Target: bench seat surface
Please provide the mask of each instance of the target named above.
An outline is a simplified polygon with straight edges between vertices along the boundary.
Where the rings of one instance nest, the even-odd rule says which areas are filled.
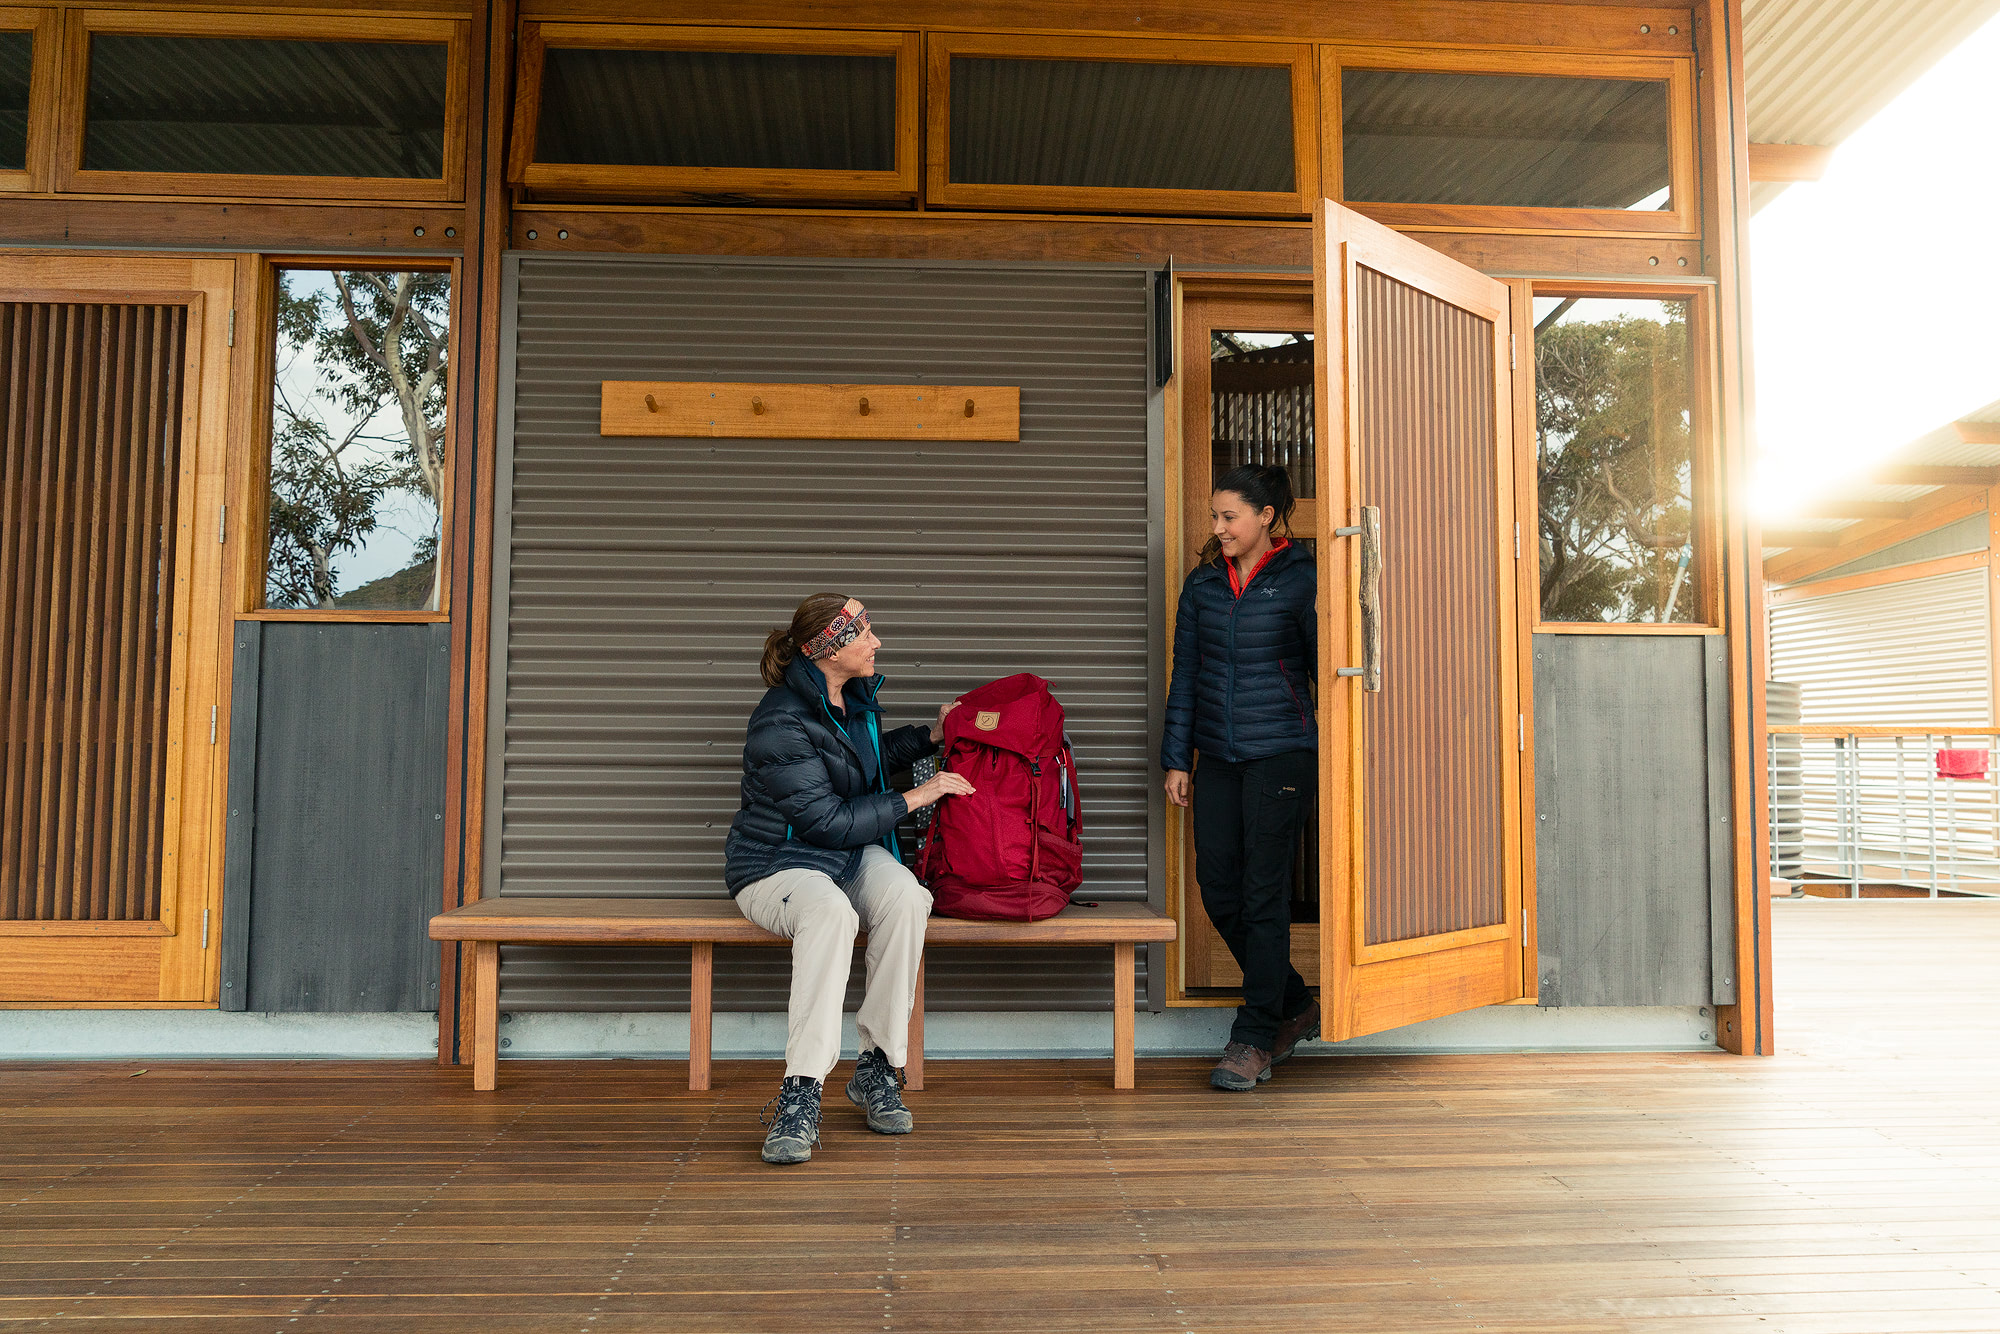
[[[434,940],[601,943],[679,943],[701,941],[742,944],[785,944],[785,940],[747,920],[730,899],[589,898],[501,896],[481,900],[431,918],[429,934]],[[1163,942],[1175,938],[1175,922],[1141,902],[1101,902],[1095,907],[1076,902],[1055,917],[1031,923],[972,921],[936,916],[929,920],[926,943],[1007,945]]]

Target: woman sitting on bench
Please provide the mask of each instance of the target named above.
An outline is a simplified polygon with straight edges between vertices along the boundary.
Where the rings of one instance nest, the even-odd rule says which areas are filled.
[[[800,604],[789,626],[770,633],[760,668],[768,690],[751,715],[745,747],[741,807],[726,842],[726,880],[744,916],[794,943],[785,1072],[761,1155],[777,1165],[808,1161],[818,1144],[822,1083],[839,1056],[841,1017],[857,930],[868,931],[865,996],[858,1014],[861,1052],[846,1092],[878,1134],[909,1134],[914,1122],[900,1095],[910,1019],[932,896],[902,864],[894,828],[906,813],[974,789],[962,776],[945,772],[905,794],[890,790],[889,776],[936,750],[948,704],[940,710],[937,725],[881,729],[875,657],[880,643],[859,600],[818,593]]]

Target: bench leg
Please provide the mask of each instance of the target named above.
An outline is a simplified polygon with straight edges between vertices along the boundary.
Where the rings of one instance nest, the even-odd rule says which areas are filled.
[[[472,1045],[473,1085],[475,1091],[486,1092],[495,1090],[497,1081],[499,943],[494,941],[477,941],[472,943],[473,957],[473,1041]]]
[[[1113,1035],[1114,1087],[1123,1091],[1135,1088],[1135,943],[1125,942],[1114,945],[1114,986]]]
[[[713,942],[702,941],[692,943],[690,984],[689,1089],[695,1092],[709,1091],[711,1084],[713,1010]]]
[[[908,1027],[908,1048],[905,1070],[906,1087],[921,1092],[924,1086],[923,1077],[925,988],[925,961],[921,954],[915,984],[912,1010]]]

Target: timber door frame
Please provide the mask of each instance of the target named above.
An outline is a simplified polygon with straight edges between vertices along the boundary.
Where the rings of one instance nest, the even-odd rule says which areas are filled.
[[[173,566],[162,831],[159,921],[0,921],[0,1008],[210,1008],[217,994],[227,712],[231,611],[224,594],[240,542],[224,545],[221,508],[244,396],[231,394],[236,351],[230,334],[240,265],[235,257],[12,252],[0,257],[0,301],[67,304],[181,305],[187,308]]]
[[[1166,645],[1171,654],[1180,588],[1200,546],[1194,535],[1206,527],[1207,493],[1194,481],[1212,478],[1212,463],[1199,452],[1210,445],[1207,423],[1211,409],[1210,331],[1226,323],[1244,330],[1291,328],[1310,331],[1313,317],[1312,285],[1306,274],[1234,274],[1207,276],[1196,273],[1176,279],[1174,295],[1176,370],[1168,390],[1166,555],[1170,577],[1164,581]],[[1188,966],[1192,954],[1219,942],[1205,916],[1193,876],[1191,828],[1187,813],[1168,803],[1168,912],[1183,928],[1168,947],[1167,1003],[1179,1007],[1235,1007],[1240,999],[1231,985],[1203,983],[1189,995]],[[1294,923],[1292,930],[1294,962],[1311,986],[1318,986],[1320,923]],[[1317,531],[1325,484],[1319,482],[1313,498],[1300,498],[1291,525],[1296,536],[1312,537]],[[1297,311],[1275,319],[1268,312],[1288,305]]]
[[[1520,598],[1517,520],[1512,293],[1501,283],[1328,199],[1316,215],[1314,284],[1320,493],[1320,599],[1322,891],[1321,990],[1327,1040],[1345,1039],[1489,1004],[1516,1002],[1534,994],[1527,901],[1532,889],[1526,829],[1533,817],[1526,684],[1530,622]],[[1495,539],[1498,649],[1495,664],[1500,736],[1518,735],[1514,756],[1500,758],[1503,919],[1498,924],[1369,945],[1365,918],[1367,793],[1363,785],[1364,692],[1359,676],[1337,674],[1361,662],[1360,542],[1335,532],[1361,523],[1361,408],[1354,392],[1359,331],[1355,300],[1356,274],[1364,267],[1490,322],[1492,329]]]

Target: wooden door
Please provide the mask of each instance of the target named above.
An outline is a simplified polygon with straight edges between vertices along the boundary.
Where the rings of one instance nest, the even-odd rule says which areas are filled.
[[[213,1000],[220,819],[214,799],[220,718],[223,560],[219,523],[227,421],[228,319],[235,264],[226,260],[11,256],[0,263],[0,737],[0,1005],[201,1004]]]
[[[1512,494],[1511,306],[1504,285],[1328,201],[1316,219],[1315,330],[1323,355],[1317,379],[1323,509],[1320,514],[1323,847],[1321,992],[1328,1038],[1356,1036],[1524,996],[1521,747],[1525,728],[1518,673],[1517,539]]]
[[[1210,502],[1213,478],[1233,466],[1274,463],[1288,468],[1298,502],[1290,523],[1296,540],[1312,543],[1319,523],[1319,499],[1314,376],[1316,348],[1311,290],[1308,286],[1223,281],[1183,286],[1179,356],[1182,459],[1178,578],[1191,569],[1211,531]],[[1192,835],[1183,820],[1180,832],[1181,980],[1183,991],[1233,992],[1241,987],[1241,972],[1202,909],[1193,875]],[[1309,984],[1317,984],[1319,971],[1319,821],[1309,817],[1302,831],[1294,879],[1292,961]]]

